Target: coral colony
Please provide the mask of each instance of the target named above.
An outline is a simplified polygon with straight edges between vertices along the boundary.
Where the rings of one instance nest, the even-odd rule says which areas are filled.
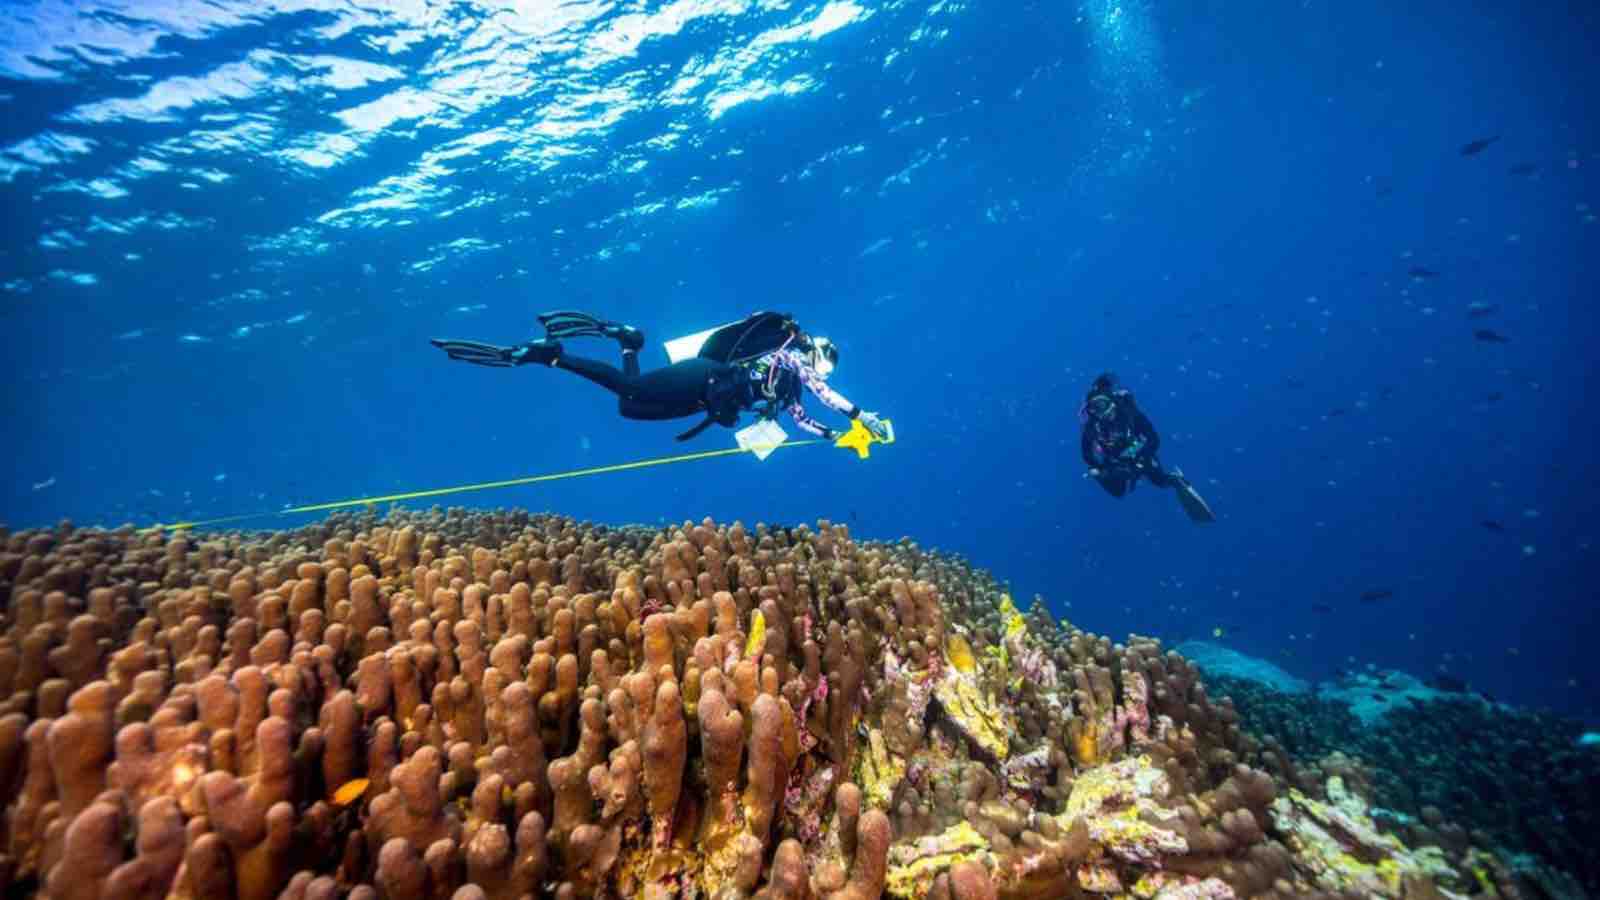
[[[799,898],[1421,898],[1533,896],[1497,851],[1420,827],[1402,836],[1375,823],[1359,768],[1347,758],[1299,764],[1244,734],[1230,700],[1209,698],[1192,665],[1145,637],[1118,644],[1016,608],[988,574],[910,543],[858,543],[843,526],[608,528],[541,514],[441,510],[341,516],[285,533],[168,534],[60,528],[5,535],[0,567],[5,630],[0,657],[0,784],[5,794],[3,881],[9,895],[126,900],[459,900],[610,897]]]

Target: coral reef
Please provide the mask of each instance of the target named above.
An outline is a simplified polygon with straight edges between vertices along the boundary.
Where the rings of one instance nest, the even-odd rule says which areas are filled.
[[[1516,866],[1460,832],[1420,847],[1374,825],[1360,768],[1305,770],[1246,734],[1231,702],[1212,699],[1193,665],[1145,637],[1119,644],[1053,621],[1040,603],[1024,614],[986,573],[910,542],[860,543],[836,523],[785,528],[704,522],[659,529],[599,527],[548,514],[440,510],[340,515],[290,532],[173,534],[61,527],[4,535],[0,556],[0,785],[10,789],[0,830],[0,887],[53,898],[455,900],[603,897],[858,900],[883,896],[964,900],[1069,898],[1526,897]]]
[[[1600,894],[1600,858],[1594,851],[1594,835],[1600,832],[1600,756],[1581,746],[1582,723],[1543,713],[1492,704],[1477,696],[1436,690],[1419,695],[1412,679],[1385,672],[1347,678],[1336,690],[1287,694],[1255,681],[1206,670],[1205,683],[1234,701],[1246,730],[1256,738],[1257,748],[1246,760],[1312,792],[1323,791],[1329,776],[1342,775],[1369,797],[1376,825],[1416,847],[1439,846],[1459,852],[1470,843],[1499,849],[1510,872],[1531,885],[1530,896],[1573,897]],[[1366,685],[1374,706],[1388,710],[1380,717],[1362,719],[1345,696],[1356,685]]]

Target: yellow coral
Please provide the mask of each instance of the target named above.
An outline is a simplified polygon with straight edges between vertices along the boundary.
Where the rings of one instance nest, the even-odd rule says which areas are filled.
[[[1176,818],[1177,814],[1161,805],[1170,789],[1165,773],[1153,765],[1148,755],[1128,758],[1084,771],[1075,782],[1064,812],[1056,818],[1062,829],[1070,828],[1076,821],[1083,821],[1092,839],[1110,853],[1124,860],[1142,862],[1155,860],[1163,854],[1187,852],[1187,843],[1181,834],[1150,823],[1149,818],[1165,820]]]
[[[868,732],[867,752],[859,756],[857,782],[862,792],[864,806],[888,807],[894,790],[904,775],[907,764],[888,750],[881,731],[874,729]]]
[[[1104,894],[1116,894],[1122,890],[1122,884],[1115,868],[1109,865],[1091,864],[1081,867],[1078,871],[1078,880],[1080,887],[1091,893]]]
[[[981,692],[976,677],[953,670],[948,671],[935,688],[935,695],[945,711],[963,732],[996,760],[1004,760],[1009,752],[1009,735],[1015,729],[1007,711]]]
[[[618,883],[628,895],[639,896],[644,894],[646,886],[664,883],[692,883],[710,875],[704,865],[710,859],[681,846],[658,848],[642,845],[625,850],[618,869]],[[731,870],[712,882],[718,886],[732,881]]]
[[[1412,851],[1392,835],[1378,832],[1360,797],[1348,791],[1337,775],[1327,782],[1329,802],[1324,803],[1293,789],[1273,803],[1273,824],[1285,834],[1287,844],[1309,865],[1317,884],[1327,889],[1353,891],[1374,897],[1400,897],[1407,877],[1424,877],[1449,881],[1459,877],[1435,848]],[[1358,847],[1363,857],[1376,860],[1370,864],[1354,854]]]
[[[1005,637],[1008,641],[1027,633],[1026,620],[1014,604],[1009,594],[1003,594],[1000,609],[1005,631]]]
[[[927,895],[936,877],[958,863],[968,860],[978,860],[988,866],[989,844],[969,823],[963,821],[936,835],[894,845],[890,850],[886,889],[890,896],[901,898],[921,898]]]

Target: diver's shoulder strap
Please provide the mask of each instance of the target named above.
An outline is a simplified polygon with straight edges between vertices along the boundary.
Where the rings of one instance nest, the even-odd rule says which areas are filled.
[[[676,436],[677,441],[682,442],[690,440],[698,436],[711,426],[718,423],[713,415],[708,415],[701,422],[684,432]]]

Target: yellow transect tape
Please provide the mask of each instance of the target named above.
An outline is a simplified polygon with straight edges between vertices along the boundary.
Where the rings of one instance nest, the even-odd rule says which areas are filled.
[[[826,444],[856,449],[861,458],[868,456],[856,432],[867,432],[859,421],[853,421],[851,431],[845,436],[833,442],[820,439],[789,441],[773,445],[759,445],[746,448],[731,448],[643,460],[504,480],[290,507],[275,511],[238,515],[202,520],[152,525],[140,530],[144,533],[166,530],[185,530],[273,516],[315,512],[515,486],[715,458],[750,452]]]

